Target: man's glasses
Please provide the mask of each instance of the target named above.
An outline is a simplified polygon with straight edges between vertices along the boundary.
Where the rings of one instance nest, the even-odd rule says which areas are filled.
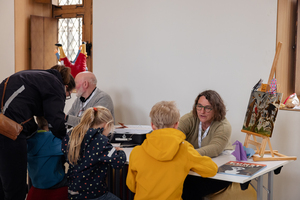
[[[67,90],[68,96],[66,96],[66,100],[72,99],[71,98],[71,93],[72,92],[68,91]]]
[[[212,107],[208,106],[202,106],[201,104],[197,104],[196,107],[197,111],[201,111],[202,109],[202,107],[205,111],[206,112],[208,113],[212,111],[214,109]]]

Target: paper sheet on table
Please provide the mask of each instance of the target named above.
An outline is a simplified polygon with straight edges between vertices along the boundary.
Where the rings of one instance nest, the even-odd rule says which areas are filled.
[[[143,134],[148,133],[152,131],[152,129],[150,125],[127,125],[126,124],[127,128],[118,128],[121,126],[115,126],[115,133],[122,133],[139,134]]]

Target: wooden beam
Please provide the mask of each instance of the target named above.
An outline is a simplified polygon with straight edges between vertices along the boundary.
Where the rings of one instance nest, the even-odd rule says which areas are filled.
[[[92,21],[93,11],[92,6],[93,0],[84,0],[84,5],[85,11],[83,21],[84,19],[83,25],[84,33],[83,37],[83,41],[85,41],[91,43],[93,40],[93,32],[92,28],[93,24]],[[86,63],[89,71],[93,71],[92,55],[92,51],[91,50],[91,54],[87,59]]]
[[[53,11],[53,17],[56,18],[59,16],[66,14],[84,14],[86,12],[84,7],[82,7],[71,9],[60,9],[60,7],[55,7],[55,9]],[[62,8],[64,8],[63,6]]]

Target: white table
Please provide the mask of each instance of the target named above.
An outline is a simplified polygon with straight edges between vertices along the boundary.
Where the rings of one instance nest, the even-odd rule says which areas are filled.
[[[267,166],[252,176],[248,177],[232,175],[221,174],[217,173],[214,177],[210,177],[210,178],[220,180],[239,183],[242,184],[257,178],[257,199],[259,200],[263,200],[263,175],[268,174],[268,188],[267,186],[268,194],[268,200],[272,200],[273,198],[273,182],[274,170],[278,169],[278,168],[283,166],[292,161],[291,160],[277,161],[271,161],[255,162],[251,159],[248,159],[247,163],[248,162],[252,162],[257,163],[266,164]],[[218,166],[220,166],[228,162],[229,161],[236,161],[236,158],[230,153],[233,151],[225,151],[219,156],[212,159]],[[132,150],[132,148],[124,148],[127,158],[127,162],[129,162],[129,156]],[[196,173],[192,171],[188,174],[198,176],[201,176]],[[271,156],[272,155],[265,155],[265,157]]]

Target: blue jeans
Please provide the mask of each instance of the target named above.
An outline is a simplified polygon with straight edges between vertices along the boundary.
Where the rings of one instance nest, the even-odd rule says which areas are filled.
[[[122,200],[113,194],[109,192],[108,192],[103,195],[99,197],[94,199],[89,199],[92,200]]]

